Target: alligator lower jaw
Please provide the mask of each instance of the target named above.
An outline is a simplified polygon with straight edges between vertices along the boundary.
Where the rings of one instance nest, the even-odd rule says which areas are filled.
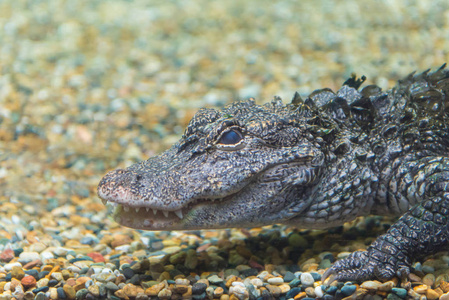
[[[184,207],[174,211],[163,210],[146,207],[133,207],[106,201],[104,202],[115,221],[124,226],[136,229],[149,230],[180,230],[197,229],[201,226],[196,226],[189,222],[190,216],[194,211],[195,207],[206,204],[208,202],[214,202],[210,199],[205,200],[198,200],[189,204]]]

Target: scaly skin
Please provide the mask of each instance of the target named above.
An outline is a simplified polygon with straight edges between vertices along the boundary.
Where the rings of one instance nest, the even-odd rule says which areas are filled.
[[[290,104],[286,105],[278,98],[262,106],[251,100],[234,103],[221,110],[202,109],[193,117],[180,141],[160,155],[126,168],[109,172],[98,185],[98,194],[105,204],[115,207],[114,219],[122,225],[145,230],[180,230],[259,226],[280,223],[305,228],[325,228],[339,225],[360,216],[371,214],[403,216],[365,251],[354,253],[347,258],[337,262],[323,275],[332,279],[358,281],[374,278],[386,280],[394,276],[404,277],[408,274],[413,260],[448,247],[449,167],[449,131],[447,124],[449,113],[449,72],[442,67],[433,73],[411,74],[386,93],[374,85],[357,91],[364,79],[350,78],[336,94],[328,89],[316,91],[303,100],[297,93]]]

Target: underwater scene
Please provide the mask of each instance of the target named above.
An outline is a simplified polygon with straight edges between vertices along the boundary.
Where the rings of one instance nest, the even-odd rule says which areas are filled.
[[[0,300],[91,299],[220,299],[305,299],[449,299],[449,67],[449,2],[440,0],[297,1],[119,0],[0,0]]]

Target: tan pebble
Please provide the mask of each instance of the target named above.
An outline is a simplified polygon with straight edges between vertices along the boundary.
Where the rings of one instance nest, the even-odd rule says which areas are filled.
[[[206,279],[200,279],[196,282],[198,283],[202,283],[206,284],[207,287],[209,287],[209,281]]]
[[[187,293],[186,291],[183,295],[182,293],[182,299],[191,299],[192,297],[192,290],[191,286],[188,286],[188,288]]]
[[[276,266],[272,264],[265,264],[265,269],[268,274],[273,272],[276,268]]]
[[[75,299],[76,292],[74,287],[67,284],[66,283],[63,287],[63,289],[68,299],[71,300]]]
[[[409,289],[407,293],[409,297],[410,295],[411,299],[420,299],[421,297],[425,297],[424,296],[419,294],[412,289]]]
[[[437,277],[435,281],[437,286],[442,282],[444,281],[447,282],[449,281],[449,274],[441,274],[438,276]]]
[[[175,292],[179,294],[183,294],[183,293],[187,292],[188,288],[188,286],[183,284],[175,284],[174,289]]]
[[[25,291],[24,298],[22,299],[27,300],[34,300],[35,298],[35,296],[33,292],[31,291],[27,291],[26,293]]]
[[[25,272],[23,271],[22,267],[17,266],[13,266],[11,270],[11,277],[20,280],[25,276]]]
[[[129,297],[136,297],[137,295],[137,287],[135,285],[131,284],[126,284],[123,288],[124,293]]]
[[[50,299],[58,299],[58,297],[57,288],[53,287],[50,287],[49,290]]]
[[[413,289],[416,293],[421,294],[425,294],[428,288],[428,286],[426,285],[418,285],[419,286],[415,286]]]
[[[373,291],[378,290],[378,289],[382,283],[378,281],[365,281],[359,286],[362,288]]]
[[[426,296],[428,300],[435,300],[439,299],[439,296],[437,292],[431,289],[428,289],[426,292]]]
[[[61,272],[54,272],[51,274],[51,278],[52,278],[58,281],[62,281],[64,280],[63,276]]]
[[[74,286],[76,285],[76,279],[74,278],[70,278],[66,280],[66,284],[67,284],[73,287]]]
[[[230,299],[229,295],[225,294],[221,296],[220,299],[221,300],[229,300]]]
[[[23,285],[22,287],[21,281],[18,280],[14,278],[12,278],[10,282],[10,289],[11,291],[15,291],[15,290],[19,285],[22,289],[23,291]]]
[[[228,287],[229,288],[232,284],[233,282],[238,280],[238,277],[237,277],[233,275],[234,276],[230,276],[229,280],[228,278],[225,284],[227,288]]]
[[[364,295],[368,294],[369,291],[367,289],[361,288],[357,288],[355,295],[356,295],[356,299],[362,299]]]
[[[43,287],[48,286],[49,279],[45,278],[40,279],[36,284],[36,287],[39,288]]]
[[[170,299],[172,295],[172,291],[166,288],[162,289],[158,294],[158,297],[161,299]]]
[[[0,282],[0,293],[3,293],[5,289],[4,288],[6,284],[6,282],[4,281],[2,282]]]
[[[100,293],[99,292],[99,286],[95,284],[92,285],[87,288],[89,292],[93,294],[94,296],[98,297]]]
[[[154,297],[158,295],[158,294],[165,286],[166,285],[162,282],[161,282],[146,289],[145,292],[146,295]]]
[[[308,296],[307,295],[306,292],[301,292],[297,294],[294,298],[295,300],[299,300],[304,298]]]
[[[271,285],[267,285],[266,287],[268,290],[273,296],[274,297],[279,297],[281,293],[281,289],[277,286]]]
[[[117,290],[115,293],[114,291],[114,295],[120,298],[121,299],[129,300],[130,298],[125,294],[123,290],[119,289],[121,290]]]
[[[68,270],[64,269],[64,271],[63,269],[61,273],[62,275],[64,280],[66,280],[73,277],[73,274]]]
[[[281,294],[284,294],[288,292],[289,290],[290,292],[291,287],[287,284],[285,283],[277,286],[281,289]]]
[[[213,295],[214,295],[215,298],[221,297],[222,296],[224,291],[222,287],[217,287],[214,291]]]
[[[306,293],[308,297],[310,297],[315,298],[316,294],[315,293],[315,288],[311,287],[307,287],[305,290]]]
[[[421,282],[422,278],[417,275],[413,273],[410,273],[408,276],[409,280],[413,282]]]
[[[435,281],[435,275],[433,274],[427,274],[423,277],[422,281],[424,284],[430,286],[428,287],[432,287],[434,285]]]
[[[437,288],[436,287],[435,292],[437,292],[440,297],[441,295],[445,293],[440,289],[442,288]]]
[[[263,284],[262,280],[259,278],[252,278],[251,280],[250,278],[250,283],[256,287],[261,287]]]
[[[392,281],[388,281],[386,282],[381,284],[378,288],[379,291],[385,292],[389,292],[391,291],[394,286],[395,288],[395,283]]]
[[[444,293],[446,294],[442,294],[439,299],[440,300],[449,300],[449,293]]]
[[[188,279],[184,278],[178,278],[176,279],[175,280],[175,284],[178,285],[189,285],[190,283],[190,281]]]
[[[116,235],[115,234],[111,243],[112,248],[114,248],[122,245],[129,244],[133,241],[132,238],[127,235],[117,234]]]
[[[441,288],[444,293],[448,293],[449,291],[449,283],[443,280],[440,282],[440,286],[439,287]]]
[[[270,274],[266,271],[263,271],[256,276],[262,280],[266,280],[264,279]]]
[[[36,280],[33,276],[27,275],[28,276],[24,276],[21,281],[22,285],[26,288],[32,287],[36,285]]]

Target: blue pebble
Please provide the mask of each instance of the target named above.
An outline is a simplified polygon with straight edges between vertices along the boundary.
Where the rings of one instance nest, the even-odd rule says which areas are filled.
[[[407,291],[406,289],[393,287],[392,289],[392,293],[393,293],[399,297],[404,299],[404,297],[405,299],[407,295]]]
[[[314,280],[315,281],[319,281],[321,280],[321,276],[320,274],[315,272],[311,272],[310,274],[311,274]]]
[[[337,290],[337,287],[335,286],[329,286],[325,288],[324,291],[325,293],[330,294],[332,295],[333,293],[334,295]]]
[[[341,289],[341,291],[344,296],[348,296],[352,295],[355,291],[356,290],[356,286],[354,285],[344,285]]]
[[[293,280],[289,282],[289,286],[292,287],[296,287],[300,285],[301,283],[300,279],[296,278],[294,279]]]
[[[288,299],[289,298],[293,298],[298,294],[301,292],[301,288],[297,287],[292,288],[290,291],[288,291],[286,295]]]

